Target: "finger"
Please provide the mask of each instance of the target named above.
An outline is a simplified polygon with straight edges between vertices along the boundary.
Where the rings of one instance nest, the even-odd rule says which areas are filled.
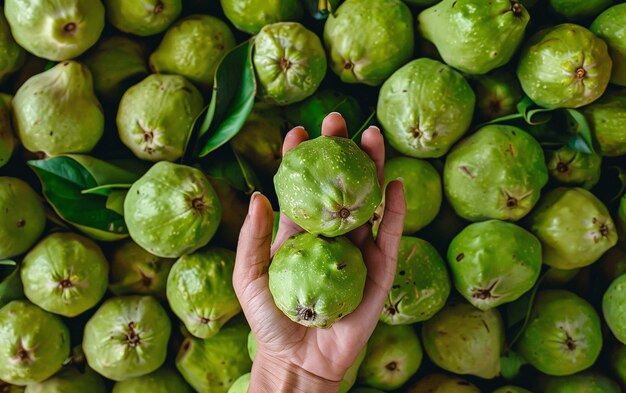
[[[363,134],[361,140],[361,147],[370,157],[375,162],[378,178],[382,188],[384,184],[384,167],[385,155],[384,140],[379,128],[371,125]]]
[[[373,241],[372,227],[371,224],[367,223],[350,232],[346,235],[351,242],[360,249],[363,249],[367,241]]]
[[[385,195],[385,208],[382,220],[379,229],[376,242],[382,253],[388,258],[396,258],[399,242],[402,235],[404,222],[406,211],[406,204],[402,182],[398,180],[394,180],[388,184]]]
[[[287,133],[284,140],[283,145],[282,152],[283,156],[290,150],[295,147],[302,142],[308,140],[308,134],[304,128],[299,126],[294,128]]]
[[[296,224],[283,213],[282,212],[280,216],[279,227],[277,233],[271,248],[271,255],[272,257],[284,242],[288,238],[295,234],[304,231]]]
[[[344,119],[340,114],[336,112],[332,112],[325,117],[322,124],[322,135],[327,136],[348,137],[348,133],[346,123]]]

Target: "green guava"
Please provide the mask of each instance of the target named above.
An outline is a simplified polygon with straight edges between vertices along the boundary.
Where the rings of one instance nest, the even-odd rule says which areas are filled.
[[[620,343],[616,343],[613,347],[610,352],[610,367],[614,374],[618,379],[622,386],[626,385],[626,347]]]
[[[224,178],[208,177],[210,183],[215,191],[222,208],[222,214],[221,219],[215,238],[216,243],[230,249],[236,249],[241,228],[248,213],[249,203],[249,196],[243,192],[235,188]]]
[[[549,0],[550,8],[563,17],[568,20],[576,21],[581,20],[595,16],[613,4],[615,0]]]
[[[587,190],[580,188],[567,188],[561,187],[547,192],[529,217],[530,230],[538,237],[542,244],[543,263],[560,269],[573,269],[583,267],[591,264],[598,260],[605,252],[617,243],[617,232],[613,221],[607,209],[601,201]]]
[[[551,109],[560,108],[577,108],[588,104],[599,98],[604,92],[611,76],[612,61],[609,55],[606,43],[582,26],[568,23],[544,29],[535,34],[526,42],[521,54],[517,69],[517,74],[523,89],[527,96],[538,105]]]
[[[413,326],[406,325],[396,326],[391,326],[380,322],[369,339],[365,357],[359,369],[358,378],[359,382],[378,389],[391,390],[399,388],[407,382],[417,371],[422,362],[423,354],[418,335]]]
[[[241,376],[232,384],[227,393],[247,393],[250,385],[251,373],[246,373]]]
[[[490,120],[518,112],[516,106],[523,96],[519,82],[513,74],[503,69],[498,69],[487,74],[473,76],[470,80],[476,94],[476,108],[478,116],[485,120]]]
[[[157,49],[150,55],[150,65],[153,71],[157,73],[175,74],[182,75],[204,89],[208,89],[213,85],[216,69],[223,56],[236,45],[234,36],[228,25],[218,18],[208,15],[191,15],[178,21],[168,29]]]
[[[87,392],[92,393],[108,393],[103,378],[88,367],[81,371],[77,367],[67,366],[50,378],[38,383],[28,385],[23,393],[83,393]]]
[[[490,220],[482,222],[470,224],[453,239],[448,250],[447,257],[456,290],[474,306],[482,310],[487,310],[515,300],[531,289],[539,277],[542,265],[541,244],[535,236],[521,227],[509,222],[494,220]]]
[[[517,349],[520,355],[534,367],[545,374],[559,376],[570,375],[583,370],[591,366],[599,356],[602,346],[602,336],[600,320],[594,308],[585,300],[569,291],[555,289],[539,291],[536,296],[528,322],[517,343]]]
[[[622,274],[612,282],[604,294],[602,302],[602,307],[604,318],[613,335],[621,342],[626,344],[626,274]]]
[[[317,35],[298,22],[280,22],[264,26],[255,38],[253,61],[260,90],[260,94],[264,101],[282,106],[301,101],[315,93],[326,73],[326,55],[320,40]]]
[[[418,14],[418,27],[423,37],[434,44],[445,63],[463,72],[470,74],[484,74],[509,62],[521,43],[530,17],[524,6],[516,0],[494,0],[487,2],[483,0],[444,0]]]
[[[613,62],[611,78],[610,81],[614,84],[621,86],[626,86],[626,4],[618,4],[609,8],[600,14],[593,22],[590,27],[591,31],[607,43],[610,56]]]
[[[253,332],[251,331],[250,330],[247,340],[247,348],[249,356],[252,362],[255,358],[256,357],[257,347],[256,339]]]
[[[360,250],[344,237],[329,238],[319,235],[303,232],[288,238],[275,254],[269,269],[269,288],[277,307],[292,320],[307,327],[330,328],[334,322],[354,311],[361,302],[366,279],[367,271]]]
[[[447,251],[449,244],[456,235],[469,224],[469,222],[459,217],[454,211],[447,200],[444,198],[440,211],[436,218],[426,227],[420,232],[420,236],[431,243],[440,253],[445,254]]]
[[[620,241],[626,246],[626,193],[621,197],[618,209],[617,217],[617,221]]]
[[[408,6],[399,0],[346,0],[334,12],[329,15],[324,27],[323,39],[329,55],[330,68],[346,83],[361,83],[372,86],[377,86],[381,84],[395,71],[410,60],[413,56],[414,50],[414,27],[412,14]]]
[[[277,171],[281,161],[283,139],[281,131],[281,123],[279,119],[266,111],[255,110],[248,117],[242,128],[230,142],[234,152],[245,159],[249,163],[261,174],[271,178]]]
[[[456,376],[444,374],[430,374],[420,379],[413,387],[409,388],[408,393],[480,393],[480,390],[473,384]]]
[[[0,356],[3,360],[0,364],[0,380],[17,385],[25,385],[44,381],[61,369],[63,363],[70,353],[70,339],[68,330],[59,317],[44,311],[38,307],[25,300],[14,300],[0,309]]]
[[[21,266],[21,277],[26,297],[36,305],[49,312],[69,317],[74,317],[95,306],[102,298],[106,291],[108,283],[108,263],[99,246],[92,240],[83,236],[72,233],[64,233],[58,232],[49,235],[42,240],[25,256]]]
[[[54,61],[61,61],[71,59],[80,55],[97,42],[105,25],[104,7],[100,1],[86,0],[60,0],[56,1],[40,0],[5,0],[4,5],[4,12],[14,38],[17,43],[35,56]]]
[[[46,218],[43,204],[39,196],[26,182],[14,177],[0,177],[0,231],[0,260],[17,256],[26,252],[33,246],[44,230]]]
[[[597,372],[591,372],[587,371],[579,374],[559,377],[544,377],[540,379],[538,393],[621,393],[622,391],[618,384],[614,381],[603,375]]]
[[[179,75],[152,74],[126,91],[120,102],[116,120],[118,130],[121,141],[139,158],[150,161],[175,161],[183,156],[192,127],[196,119],[202,110],[204,105],[202,95],[195,86]]]
[[[221,216],[221,208],[215,192],[202,171],[188,166],[162,161],[155,164],[138,180],[131,186],[124,202],[124,215],[130,236],[139,245],[147,251],[157,256],[169,258],[176,258],[193,252],[207,244],[216,232]]]
[[[426,241],[415,237],[403,236],[400,241],[396,273],[393,284],[380,317],[381,321],[391,325],[397,325],[412,324],[429,319],[443,308],[450,293],[450,281],[445,263],[434,247]]]
[[[572,282],[577,275],[581,272],[581,268],[575,269],[561,269],[550,267],[543,273],[541,284],[542,288],[558,288],[563,287]]]
[[[112,393],[192,393],[192,390],[179,373],[168,366],[163,366],[152,373],[118,382],[113,387]]]
[[[458,215],[468,220],[475,221],[490,219],[517,221],[529,213],[539,199],[541,190],[549,180],[542,147],[531,135],[520,129],[512,126],[495,124],[485,126],[456,145],[446,159],[444,170],[444,190],[448,200]]]
[[[422,58],[411,61],[395,72],[382,86],[377,102],[377,117],[385,131],[385,135],[390,145],[404,155],[420,158],[434,158],[443,156],[450,148],[468,129],[471,123],[475,104],[475,96],[469,84],[461,74],[441,62],[426,58]]]
[[[141,36],[148,36],[160,33],[167,29],[180,15],[182,11],[182,0],[144,0],[140,2],[130,2],[126,0],[106,0],[106,14],[109,21],[116,28],[124,32]]]
[[[16,43],[11,33],[11,31],[3,12],[0,11],[0,52],[2,55],[0,58],[0,83],[4,81],[9,75],[17,71],[23,65],[26,58],[26,51]]]
[[[165,310],[156,299],[150,296],[124,296],[111,298],[105,301],[85,325],[83,340],[83,350],[89,366],[98,373],[109,379],[120,381],[148,374],[158,369],[165,361],[171,329],[170,320]]]
[[[602,157],[594,152],[588,153],[577,151],[566,145],[555,151],[549,151],[546,158],[547,162],[547,166],[550,176],[558,182],[567,185],[580,186],[586,189],[590,189],[597,184],[600,178],[601,172]]]
[[[495,308],[483,312],[468,303],[453,300],[430,320],[424,322],[422,326],[422,341],[426,352],[431,360],[442,369],[458,374],[470,374],[486,379],[496,378],[500,372],[500,359],[504,346],[504,325],[499,313]]]
[[[147,47],[141,42],[126,36],[111,36],[101,40],[93,50],[84,58],[84,62],[92,72],[94,88],[97,95],[105,101],[117,105],[125,90],[133,84],[147,76],[149,72],[147,64]]]
[[[383,198],[374,163],[369,156],[350,139],[340,137],[322,136],[302,143],[285,154],[278,171],[274,178],[274,183],[281,211],[298,225],[308,232],[330,237],[342,235],[366,223],[371,218]]]
[[[220,330],[217,335],[205,340],[189,337],[183,341],[176,358],[176,367],[186,380],[197,392],[226,393],[237,378],[246,373],[250,372],[252,364],[246,350],[247,336],[250,330],[245,322],[238,321],[234,323],[229,323]]]
[[[600,99],[592,104],[581,109],[590,126],[596,141],[597,141],[602,155],[608,157],[613,157],[626,155],[626,129],[623,125],[626,120],[626,88],[620,90],[608,93]]]
[[[338,393],[347,393],[354,385],[357,379],[359,369],[365,358],[366,353],[367,349],[367,345],[362,348],[354,362],[346,372],[343,377],[341,381]]]
[[[441,177],[435,168],[428,161],[407,157],[396,157],[386,162],[384,166],[385,182],[388,183],[398,178],[403,178],[405,196],[407,208],[403,229],[403,234],[409,234],[417,232],[434,220],[438,213],[442,202],[442,186]]]
[[[499,388],[493,391],[492,393],[533,393],[528,390],[520,387],[508,385]]]
[[[24,147],[32,152],[42,152],[49,156],[65,153],[88,153],[94,148],[104,132],[104,112],[94,93],[91,73],[87,67],[75,61],[64,61],[47,70],[28,79],[17,91],[12,102],[14,127]]]
[[[251,34],[257,34],[266,25],[279,22],[292,21],[297,21],[301,19],[304,12],[302,3],[297,0],[221,0],[220,2],[225,15],[232,24],[239,30]]]
[[[8,95],[0,93],[0,168],[7,164],[17,146],[16,139],[13,133],[13,128],[11,122],[11,103],[12,97]]]

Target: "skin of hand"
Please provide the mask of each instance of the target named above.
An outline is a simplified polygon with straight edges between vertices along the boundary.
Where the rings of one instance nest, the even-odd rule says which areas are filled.
[[[257,340],[257,353],[253,366],[249,393],[305,392],[310,393],[320,392],[329,393],[336,392],[346,371],[353,363],[373,332],[395,276],[398,248],[402,233],[406,207],[402,181],[397,179],[387,185],[385,208],[377,239],[373,238],[371,225],[367,223],[346,235],[361,251],[367,268],[367,278],[362,301],[355,311],[335,323],[328,329],[308,328],[292,321],[276,307],[268,286],[269,281],[268,270],[272,256],[288,237],[303,230],[282,213],[278,231],[274,244],[272,244],[273,210],[267,198],[259,193],[252,194],[249,211],[240,233],[233,279],[234,288],[245,315]],[[362,135],[361,147],[375,162],[380,183],[384,186],[383,168],[385,151],[383,138],[378,127],[369,127]],[[323,120],[322,135],[348,137],[346,123],[339,113],[331,113]],[[283,154],[307,139],[308,135],[302,127],[296,127],[286,135],[283,146]]]

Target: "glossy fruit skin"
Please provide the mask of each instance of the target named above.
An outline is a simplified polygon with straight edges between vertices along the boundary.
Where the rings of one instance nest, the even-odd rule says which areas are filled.
[[[599,15],[593,22],[590,27],[591,31],[607,43],[610,56],[613,62],[612,72],[610,81],[614,84],[626,87],[626,4],[618,4],[609,8]]]
[[[221,5],[225,15],[229,20],[238,30],[251,34],[257,34],[266,25],[279,22],[294,21],[298,21],[303,18],[304,10],[302,4],[297,0],[220,0]]]
[[[578,393],[582,392],[587,393],[621,393],[622,391],[617,383],[604,375],[597,372],[589,371],[573,375],[561,377],[544,377],[540,379],[538,393]]]
[[[600,148],[600,153],[606,157],[616,157],[626,155],[626,131],[623,126],[626,119],[626,89],[622,89],[616,91],[607,93],[597,101],[583,108],[582,111],[590,126],[597,142]]]
[[[339,393],[348,393],[356,382],[358,375],[359,369],[365,358],[366,353],[367,349],[367,343],[361,350],[357,356],[354,362],[346,372],[343,377],[341,381],[339,389]]]
[[[71,366],[65,366],[58,373],[44,381],[34,384],[27,385],[23,393],[83,393],[87,392],[94,393],[104,393],[108,392],[103,378],[88,367],[85,367],[84,371],[80,371],[77,367]]]
[[[599,355],[602,347],[602,336],[600,320],[595,310],[587,301],[568,291],[562,290],[542,290],[537,293],[528,323],[517,343],[517,350],[532,366],[545,374],[556,376],[570,375],[588,368],[595,362]]]
[[[566,145],[555,151],[549,152],[546,158],[548,170],[551,177],[560,183],[565,185],[580,186],[589,190],[598,183],[601,175],[602,156],[594,152],[589,154],[577,151]]]
[[[456,376],[445,374],[431,374],[422,378],[415,384],[409,388],[408,393],[480,393],[480,390],[476,386],[471,383]]]
[[[626,344],[626,274],[622,274],[612,282],[606,291],[603,297],[602,306],[603,314],[608,326],[615,337],[624,344]]]
[[[192,390],[179,373],[168,366],[164,366],[159,369],[149,374],[117,382],[113,387],[112,393],[192,393]]]
[[[0,12],[0,53],[3,56],[0,56],[0,82],[2,82],[11,74],[20,69],[24,63],[26,56],[26,51],[16,43],[11,33],[10,28],[3,12]]]
[[[549,0],[549,4],[553,11],[569,20],[583,20],[596,15],[613,4],[615,0]]]
[[[251,374],[252,373],[246,373],[241,376],[232,384],[227,393],[247,393],[250,384]]]
[[[141,36],[148,36],[157,34],[163,31],[178,18],[182,11],[182,0],[151,0],[140,2],[130,2],[123,0],[106,0],[106,14],[110,23],[118,29],[124,32]]]

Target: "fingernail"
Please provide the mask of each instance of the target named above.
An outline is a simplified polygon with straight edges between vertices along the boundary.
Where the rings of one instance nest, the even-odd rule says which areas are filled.
[[[305,128],[302,126],[297,126],[293,128],[292,131],[295,131],[297,129],[303,130],[304,132]]]
[[[401,183],[404,187],[404,181],[403,177],[399,177],[394,180],[396,180],[400,182],[401,182]]]
[[[370,125],[369,128],[372,129],[376,130],[378,133],[382,135],[380,128],[374,125]]]
[[[254,205],[257,197],[261,194],[259,191],[255,191],[251,196],[249,206],[249,210],[248,214],[250,215],[253,213],[254,209]]]
[[[335,114],[341,117],[344,117],[340,114],[342,113],[336,112],[332,112],[328,114],[331,115]]]

